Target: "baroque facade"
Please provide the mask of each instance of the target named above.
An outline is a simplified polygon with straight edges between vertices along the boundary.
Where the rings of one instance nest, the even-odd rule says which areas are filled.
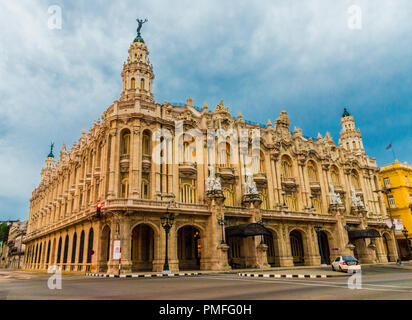
[[[140,35],[130,44],[129,55],[123,66],[121,97],[107,108],[86,134],[86,130],[68,151],[64,143],[57,164],[51,151],[41,174],[41,182],[31,196],[25,260],[25,269],[46,269],[52,265],[59,265],[63,271],[126,273],[142,271],[163,271],[166,251],[166,234],[162,226],[162,217],[172,214],[174,218],[168,237],[168,260],[171,271],[185,270],[227,270],[231,268],[260,268],[272,266],[317,265],[331,262],[337,255],[355,255],[364,263],[395,261],[396,255],[393,239],[384,221],[386,211],[382,196],[373,191],[379,189],[379,169],[374,158],[368,157],[364,151],[361,135],[352,116],[345,110],[341,120],[342,129],[338,146],[329,135],[307,138],[296,128],[291,133],[289,116],[283,109],[273,126],[270,120],[265,126],[243,120],[241,113],[235,119],[222,102],[210,110],[205,101],[202,108],[195,107],[190,97],[185,104],[161,103],[155,101],[152,92],[154,75],[147,47]],[[121,259],[114,259],[114,240],[121,242]],[[101,214],[96,214],[96,202],[102,203]]]

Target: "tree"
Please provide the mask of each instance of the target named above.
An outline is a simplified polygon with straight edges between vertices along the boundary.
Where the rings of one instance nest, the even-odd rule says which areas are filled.
[[[9,228],[8,224],[4,223],[0,224],[0,242],[4,243],[8,241]]]

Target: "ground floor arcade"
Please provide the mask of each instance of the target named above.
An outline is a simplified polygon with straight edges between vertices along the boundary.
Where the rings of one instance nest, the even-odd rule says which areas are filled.
[[[194,215],[176,215],[168,236],[168,264],[172,272],[184,270],[226,270],[240,268],[258,268],[291,266],[328,264],[340,255],[354,255],[363,263],[383,263],[396,260],[396,248],[390,230],[382,226],[374,227],[380,237],[350,239],[342,223],[338,221],[332,222],[281,220],[263,217],[263,224],[268,233],[248,236],[228,236],[224,226],[217,223],[216,217],[209,215],[198,216]],[[162,226],[159,214],[141,213],[136,212],[105,217],[101,219],[90,219],[29,241],[23,261],[25,269],[45,270],[52,265],[59,265],[63,271],[118,273],[119,267],[122,273],[151,271],[160,272],[164,269],[166,250],[166,234]],[[236,217],[226,217],[226,227],[253,222],[249,220]],[[121,240],[121,260],[113,259],[114,245],[115,240]]]

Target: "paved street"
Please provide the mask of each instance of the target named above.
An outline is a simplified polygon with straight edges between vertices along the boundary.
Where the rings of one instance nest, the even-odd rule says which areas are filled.
[[[194,277],[168,278],[95,278],[73,275],[63,275],[61,290],[50,290],[47,286],[48,274],[42,273],[34,273],[0,270],[0,299],[180,299],[277,299],[346,299],[412,299],[412,270],[395,266],[364,266],[362,274],[362,289],[348,289],[348,277],[342,277],[322,279],[307,279],[243,278],[235,274],[213,274]]]

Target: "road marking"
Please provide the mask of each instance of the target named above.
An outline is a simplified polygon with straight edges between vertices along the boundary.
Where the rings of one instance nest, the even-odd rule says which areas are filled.
[[[336,283],[325,281],[319,282],[321,281],[307,281],[303,282],[299,280],[291,280],[281,279],[269,278],[268,280],[258,279],[233,278],[210,277],[207,278],[212,279],[231,281],[241,281],[258,282],[263,283],[276,282],[280,282],[294,284],[298,284],[308,286],[313,286],[334,287],[346,289],[349,289],[346,283]],[[382,291],[387,291],[412,293],[412,291],[408,290],[401,290],[373,288],[367,288],[368,284],[363,284],[361,289],[357,289],[359,290]],[[197,277],[200,278],[206,278],[204,277]]]

